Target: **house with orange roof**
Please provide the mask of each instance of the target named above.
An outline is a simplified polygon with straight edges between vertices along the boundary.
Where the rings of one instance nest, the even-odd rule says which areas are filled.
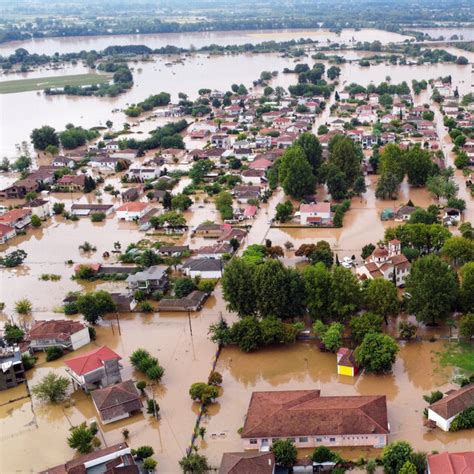
[[[117,209],[117,216],[119,220],[131,221],[135,221],[139,219],[145,215],[149,210],[149,204],[142,202],[131,201],[133,202],[127,202],[125,203]]]
[[[90,342],[90,335],[88,327],[78,321],[68,320],[38,320],[33,325],[27,335],[30,349],[34,351],[43,351],[53,347],[59,347],[65,350],[76,350]]]
[[[470,474],[474,473],[474,451],[470,451],[468,452],[460,452],[454,453],[444,452],[436,454],[431,454],[427,456],[428,474]]]

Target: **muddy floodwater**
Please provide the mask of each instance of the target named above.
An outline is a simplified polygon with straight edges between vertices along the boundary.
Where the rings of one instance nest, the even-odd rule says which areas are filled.
[[[427,407],[422,395],[437,389],[444,391],[455,387],[449,383],[451,371],[439,369],[436,352],[442,350],[442,342],[407,343],[401,349],[391,375],[377,376],[363,373],[355,378],[337,375],[335,354],[322,353],[313,344],[301,343],[282,349],[264,350],[254,354],[245,354],[234,348],[224,348],[216,369],[223,374],[223,393],[215,407],[211,407],[205,421],[206,438],[202,446],[212,463],[218,463],[223,452],[238,451],[243,446],[237,430],[243,426],[252,391],[272,390],[319,389],[323,395],[386,395],[390,428],[389,442],[397,440],[407,440],[417,449],[426,451],[437,450],[460,451],[474,449],[474,439],[465,433],[446,433],[439,430],[428,432],[423,426],[423,410]],[[339,451],[348,458],[355,459],[362,455],[379,455],[381,451],[376,449],[344,448]],[[226,410],[230,405],[233,410]]]

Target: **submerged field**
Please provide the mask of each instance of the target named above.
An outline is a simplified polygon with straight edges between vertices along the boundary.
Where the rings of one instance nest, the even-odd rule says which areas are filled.
[[[111,77],[110,75],[101,75],[93,73],[88,74],[68,75],[61,76],[23,79],[0,82],[0,94],[17,93],[39,90],[43,90],[47,88],[63,87],[67,85],[72,86],[81,86],[105,83],[109,81]]]

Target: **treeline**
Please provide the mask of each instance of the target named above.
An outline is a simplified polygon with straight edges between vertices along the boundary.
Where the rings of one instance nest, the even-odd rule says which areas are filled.
[[[180,133],[187,128],[188,124],[184,119],[177,122],[169,123],[150,132],[150,137],[144,140],[138,140],[134,138],[124,139],[119,142],[122,149],[123,148],[129,148],[138,150],[138,155],[142,155],[145,151],[160,147],[165,148],[177,148],[184,149],[185,147],[183,139]]]
[[[356,83],[352,83],[345,87],[345,89],[350,95],[354,95],[360,93],[368,93],[366,94],[376,93],[381,95],[386,94],[395,95],[393,94],[402,95],[406,95],[410,94],[410,89],[405,80],[401,84],[391,84],[387,82],[383,82],[378,85],[370,84],[366,87],[363,86]]]
[[[170,103],[171,98],[170,94],[165,92],[160,93],[155,95],[151,95],[143,101],[132,105],[126,108],[124,111],[125,114],[130,117],[137,117],[143,113],[143,112],[152,110],[154,108],[167,105]]]

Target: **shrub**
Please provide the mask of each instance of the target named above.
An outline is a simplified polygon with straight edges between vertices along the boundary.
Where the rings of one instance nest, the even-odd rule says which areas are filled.
[[[150,446],[145,446],[147,445],[139,447],[135,451],[135,456],[138,460],[142,460],[150,457],[153,456],[154,452],[153,448]]]
[[[31,369],[34,367],[37,360],[38,359],[30,354],[23,354],[22,356],[22,360],[23,366],[26,371]]]
[[[175,281],[174,286],[174,291],[175,295],[177,298],[181,298],[185,297],[197,288],[194,282],[191,278],[179,278]]]
[[[412,323],[403,321],[402,320],[399,324],[399,328],[400,338],[405,340],[409,340],[413,338],[415,335],[417,330],[417,326]]]
[[[191,385],[189,392],[192,400],[199,401],[204,405],[215,401],[215,400],[219,395],[219,391],[217,387],[207,384],[203,382],[198,382]]]
[[[150,302],[146,301],[142,301],[139,306],[139,311],[147,313],[155,311],[154,310],[154,309]]]
[[[160,365],[157,359],[152,357],[149,352],[143,349],[138,349],[132,353],[130,359],[132,364],[134,368],[147,375],[151,379],[156,381],[160,381],[164,374],[164,369]]]
[[[316,447],[310,456],[310,458],[313,462],[318,463],[332,462],[336,463],[340,460],[339,456],[328,448],[324,446]]]
[[[220,386],[221,385],[223,380],[222,376],[219,372],[215,371],[212,371],[210,375],[209,374],[208,383],[209,385],[218,386]]]
[[[79,453],[84,454],[88,453],[92,450],[93,444],[94,435],[91,429],[84,423],[76,427],[72,427],[70,430],[72,434],[67,438],[68,444],[71,448],[76,449]]]
[[[62,214],[65,208],[65,204],[61,202],[55,202],[53,205],[52,210],[55,215],[57,215]]]
[[[155,413],[157,417],[158,415],[160,410],[160,406],[159,405],[155,400],[151,399],[150,399],[148,400],[147,401],[147,413],[155,416]]]
[[[273,442],[271,449],[275,456],[275,460],[276,464],[282,466],[290,468],[295,464],[297,457],[297,450],[293,442],[289,439],[284,440],[280,439]]]
[[[64,353],[62,348],[58,347],[51,347],[47,349],[46,353],[47,353],[46,357],[46,361],[50,362],[58,359],[63,356]]]
[[[157,462],[157,461],[150,457],[143,459],[143,467],[146,471],[150,472],[154,472],[158,463]]]
[[[65,399],[70,382],[68,378],[56,375],[52,371],[38,382],[32,389],[32,393],[38,398],[44,401],[48,401],[52,403],[57,403]]]
[[[474,428],[474,405],[462,411],[459,415],[457,415],[454,419],[451,424],[449,430],[453,432],[466,429],[470,429]]]
[[[95,212],[91,214],[90,218],[92,222],[101,222],[106,219],[106,214],[103,212]]]
[[[423,398],[429,405],[430,403],[430,405],[443,398],[443,393],[439,391],[434,391],[429,395],[424,395]]]
[[[16,344],[22,341],[23,341],[25,333],[18,325],[7,322],[4,327],[4,337],[8,344],[13,345],[11,344]]]
[[[78,310],[77,305],[75,301],[71,301],[73,302],[66,302],[63,307],[64,313],[64,314],[69,315],[73,315],[78,313]]]
[[[18,314],[27,314],[31,313],[32,308],[32,304],[30,300],[26,298],[21,299],[15,302],[15,309]]]
[[[31,218],[31,225],[34,227],[40,227],[42,223],[40,217],[34,214]]]

